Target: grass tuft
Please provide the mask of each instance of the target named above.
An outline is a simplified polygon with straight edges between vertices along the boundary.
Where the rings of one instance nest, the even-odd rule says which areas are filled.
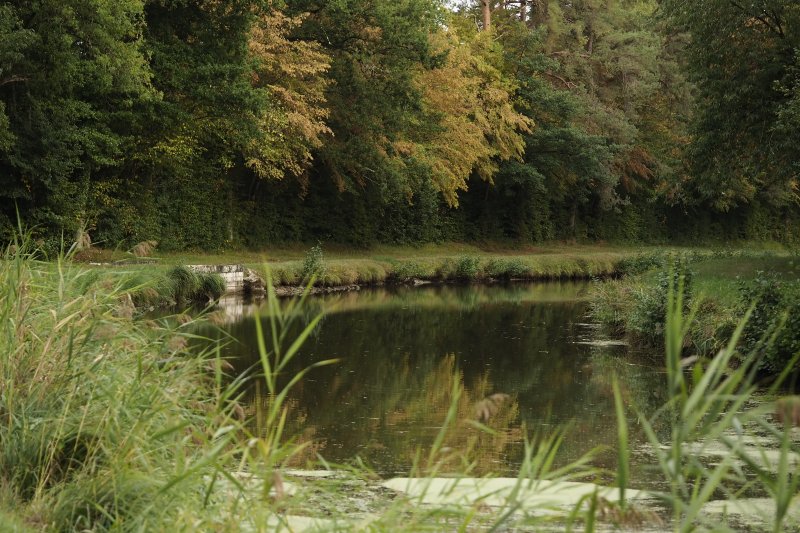
[[[148,240],[137,243],[131,250],[131,253],[136,257],[146,257],[150,256],[157,246],[159,242],[152,240]]]
[[[200,277],[197,273],[185,266],[180,265],[170,269],[167,273],[167,278],[171,283],[171,295],[176,302],[185,302],[193,300],[195,295],[201,288],[201,281]]]
[[[196,300],[217,300],[226,292],[227,286],[225,280],[218,273],[204,273],[199,275],[200,279],[199,288],[192,299]]]

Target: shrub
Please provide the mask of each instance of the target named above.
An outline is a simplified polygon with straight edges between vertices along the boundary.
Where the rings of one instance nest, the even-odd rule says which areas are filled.
[[[526,278],[530,276],[530,268],[522,259],[518,258],[505,259],[501,258],[497,258],[491,260],[486,267],[486,273],[489,277],[507,280],[512,279]]]
[[[453,273],[453,278],[464,281],[472,280],[478,278],[480,274],[479,258],[472,256],[462,256],[456,260]]]
[[[761,356],[760,369],[772,374],[777,374],[783,370],[800,350],[800,281],[784,281],[776,275],[759,272],[755,279],[741,285],[740,289],[744,305],[754,304],[752,315],[743,333],[743,347],[747,350],[754,350]],[[795,362],[794,371],[800,369],[799,365]]]
[[[318,243],[307,252],[302,265],[301,273],[301,277],[304,282],[308,282],[312,277],[321,278],[324,274],[326,269],[324,255],[321,245]]]
[[[653,345],[659,345],[663,340],[667,309],[668,293],[683,284],[684,303],[687,310],[691,300],[692,272],[687,268],[685,258],[679,257],[670,261],[670,270],[658,272],[657,283],[653,287],[641,288],[633,292],[634,303],[628,323],[628,330],[647,343]]]

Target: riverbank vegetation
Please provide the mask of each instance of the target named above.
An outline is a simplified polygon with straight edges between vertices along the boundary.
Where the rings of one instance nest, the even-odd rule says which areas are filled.
[[[240,265],[264,279],[269,275],[275,285],[296,294],[313,277],[313,284],[321,290],[334,289],[338,290],[372,286],[432,283],[486,283],[515,280],[539,281],[604,278],[622,273],[639,254],[635,250],[616,246],[551,246],[525,250],[514,247],[449,244],[421,247],[381,247],[369,252],[343,247],[334,247],[331,251],[319,245],[309,248],[273,249],[263,252],[231,252],[223,254],[155,254],[151,257],[137,258],[128,253],[91,248],[71,255],[71,260],[101,273],[122,277],[138,287],[133,296],[134,303],[142,308],[165,307],[191,302],[202,304],[219,297],[225,290],[224,283],[214,275],[195,273],[191,265],[204,264]]]
[[[750,242],[723,248],[637,247],[614,245],[578,245],[550,244],[531,247],[522,247],[488,243],[481,245],[458,243],[428,245],[419,247],[383,246],[367,251],[340,246],[325,246],[281,248],[277,247],[261,251],[242,251],[222,253],[154,253],[152,257],[136,258],[127,253],[93,248],[74,254],[73,259],[98,269],[121,273],[134,273],[143,284],[147,280],[163,289],[164,301],[174,300],[171,286],[165,279],[173,265],[222,264],[244,266],[265,279],[268,269],[276,287],[301,287],[313,274],[315,286],[331,288],[384,285],[411,284],[423,282],[485,283],[517,280],[540,281],[575,279],[600,279],[638,274],[663,263],[667,254],[690,254],[694,257],[709,259],[716,257],[760,257],[778,263],[788,263],[791,252],[780,244]],[[770,266],[745,261],[738,263],[738,268],[746,274]]]
[[[798,50],[800,42],[800,8],[790,1],[684,3],[670,0],[489,2],[482,18],[479,2],[395,1],[242,0],[233,3],[132,0],[48,0],[3,2],[0,19],[0,239],[9,240],[18,211],[52,255],[65,235],[113,249],[132,250],[141,242],[157,242],[164,251],[252,249],[283,243],[343,243],[363,249],[383,243],[416,244],[447,241],[495,241],[525,244],[555,240],[672,243],[724,242],[737,239],[795,242],[797,234]]]
[[[682,531],[707,522],[711,498],[729,507],[713,521],[729,520],[733,528],[755,496],[769,528],[778,531],[794,517],[792,503],[798,478],[789,474],[798,449],[789,429],[769,413],[777,409],[784,424],[797,423],[793,405],[762,401],[753,409],[753,369],[764,356],[734,349],[747,326],[740,321],[727,346],[708,364],[696,362],[689,383],[681,357],[682,339],[691,320],[679,318],[685,306],[672,290],[667,291],[665,332],[670,401],[658,414],[639,413],[651,439],[653,458],[664,472],[667,490],[648,494],[629,488],[625,462],[631,451],[625,444],[626,429],[620,425],[619,490],[590,483],[614,475],[592,467],[592,454],[566,466],[557,460],[561,435],[532,434],[521,427],[527,448],[518,479],[468,478],[480,465],[472,464],[470,445],[477,438],[495,438],[491,428],[498,401],[482,407],[480,418],[473,419],[456,376],[449,390],[430,391],[452,406],[431,449],[421,450],[409,473],[415,480],[382,483],[361,467],[336,467],[311,454],[309,465],[328,471],[324,480],[286,468],[292,459],[305,453],[288,430],[286,392],[314,368],[287,377],[282,375],[302,342],[313,330],[320,316],[309,319],[300,300],[281,305],[271,289],[267,301],[269,330],[259,331],[259,365],[250,378],[261,380],[274,399],[250,413],[237,402],[243,377],[225,376],[227,364],[215,351],[191,349],[196,324],[184,317],[132,321],[127,306],[132,285],[117,277],[97,275],[97,271],[63,261],[37,262],[23,244],[0,263],[0,329],[2,385],[0,405],[0,516],[17,530],[130,529],[210,528],[272,530],[302,523],[320,529],[366,527],[396,531],[400,523],[409,530],[510,525],[533,528],[573,523],[592,529],[599,520],[622,525],[669,524]],[[701,458],[721,444],[729,453],[719,462],[710,464]],[[304,325],[298,338],[285,336],[293,321]],[[765,449],[778,460],[763,464]],[[739,366],[730,371],[732,358],[741,357]],[[688,314],[692,317],[698,305],[695,299]],[[446,481],[436,476],[461,474]],[[567,488],[574,497],[558,496]],[[452,440],[451,431],[466,437]]]
[[[800,259],[795,255],[779,255],[769,252],[728,251],[705,254],[690,253],[656,254],[641,257],[626,277],[594,285],[588,297],[592,305],[592,316],[618,335],[627,335],[632,342],[652,346],[662,346],[667,316],[667,297],[676,276],[683,276],[686,307],[696,306],[697,312],[684,339],[685,349],[695,355],[712,356],[725,346],[739,321],[749,312],[750,318],[742,334],[742,345],[748,349],[763,351],[758,368],[765,374],[778,375],[797,353],[797,328],[794,324],[800,293]]]
[[[528,527],[665,524],[677,530],[730,526],[763,512],[763,526],[778,532],[797,519],[799,399],[776,397],[796,385],[800,347],[800,268],[792,248],[800,238],[800,3],[784,0],[686,2],[682,0],[337,0],[9,0],[0,2],[0,245],[7,249],[0,261],[0,526],[21,530],[270,530],[292,528],[398,530]],[[653,413],[629,402],[610,371],[602,377],[619,416],[616,472],[595,466],[595,454],[558,460],[565,433],[544,434],[518,424],[512,428],[524,451],[517,479],[498,479],[475,452],[476,443],[505,446],[516,413],[512,396],[483,388],[466,395],[455,357],[445,357],[414,407],[448,406],[433,443],[416,449],[407,481],[382,481],[362,463],[331,465],[293,431],[289,391],[329,359],[292,373],[291,360],[322,319],[305,301],[308,287],[598,278],[588,296],[595,319],[631,341],[665,350],[667,401]],[[238,373],[212,340],[198,338],[202,315],[153,318],[144,309],[206,305],[225,292],[224,279],[189,267],[196,263],[242,264],[266,279],[265,329],[257,319],[257,365]],[[664,484],[637,492],[628,462],[634,452],[646,455]],[[630,449],[630,409],[649,442],[646,450]],[[267,391],[261,404],[242,403],[246,380]],[[275,286],[299,287],[300,298],[278,302]],[[492,297],[470,294],[475,308]]]

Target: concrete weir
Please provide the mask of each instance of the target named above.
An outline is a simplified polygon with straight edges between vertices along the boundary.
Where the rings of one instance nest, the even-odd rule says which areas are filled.
[[[187,265],[188,268],[198,273],[215,273],[221,276],[225,280],[226,286],[226,295],[241,295],[262,296],[265,294],[264,281],[256,272],[243,266],[238,264],[232,265]]]

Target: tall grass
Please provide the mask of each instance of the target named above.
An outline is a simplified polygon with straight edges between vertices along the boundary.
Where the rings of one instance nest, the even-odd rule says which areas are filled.
[[[61,530],[88,529],[114,529],[163,530],[188,519],[202,508],[202,500],[195,497],[197,489],[204,486],[205,476],[223,461],[233,439],[225,429],[232,418],[231,410],[214,391],[212,374],[205,368],[210,354],[191,355],[187,351],[192,323],[133,323],[125,309],[131,297],[123,282],[72,265],[62,257],[53,263],[39,263],[28,239],[21,238],[0,263],[0,487],[9,493],[0,503],[31,527]]]
[[[272,280],[268,271],[266,285],[268,293],[264,314],[268,317],[269,331],[265,333],[260,316],[256,320],[256,325],[260,371],[259,379],[266,386],[269,400],[264,410],[258,410],[256,414],[256,433],[250,436],[249,445],[251,452],[248,456],[251,469],[259,472],[264,483],[263,488],[264,495],[268,495],[274,484],[280,482],[279,474],[274,470],[302,451],[302,446],[287,445],[284,433],[288,414],[287,399],[289,393],[312,369],[336,363],[335,359],[322,360],[288,377],[284,385],[280,380],[302,345],[315,329],[322,318],[322,314],[315,315],[296,338],[289,338],[288,333],[293,323],[306,316],[301,312],[310,291],[306,290],[300,297],[292,301],[286,306],[282,306],[277,298]],[[313,284],[314,279],[313,275],[309,279],[309,286]]]
[[[317,367],[334,363],[327,359],[291,375],[287,373],[301,345],[312,335],[322,317],[305,313],[307,294],[281,305],[269,278],[267,302],[257,323],[259,366],[247,377],[225,376],[226,365],[215,350],[198,353],[192,349],[194,322],[131,320],[127,307],[138,284],[74,266],[62,257],[52,263],[38,262],[29,241],[21,238],[0,262],[0,519],[18,529],[81,530],[278,530],[289,526],[291,512],[320,516],[320,501],[332,501],[320,529],[421,530],[500,530],[518,526],[532,529],[582,527],[591,531],[602,518],[622,524],[648,514],[634,511],[629,465],[631,455],[621,393],[615,385],[619,448],[618,504],[609,503],[598,488],[569,503],[530,499],[555,482],[598,479],[591,454],[561,467],[556,459],[566,432],[549,435],[527,434],[520,474],[499,492],[483,493],[465,505],[449,502],[465,485],[491,481],[467,478],[476,470],[470,454],[471,441],[453,444],[445,437],[458,425],[467,424],[484,433],[494,431],[479,420],[459,420],[457,407],[462,391],[457,378],[449,392],[451,407],[432,446],[420,450],[411,474],[423,488],[406,496],[385,497],[357,524],[343,505],[353,485],[291,483],[285,469],[290,460],[304,450],[287,430],[291,410],[290,391]],[[733,504],[751,492],[768,495],[775,504],[769,528],[777,532],[786,526],[799,482],[790,457],[799,450],[789,431],[789,415],[783,426],[766,416],[771,406],[752,407],[758,356],[739,354],[735,348],[743,327],[739,326],[726,348],[709,361],[682,359],[682,341],[693,315],[685,317],[681,289],[668,295],[665,352],[670,401],[654,415],[638,414],[654,459],[669,488],[657,495],[670,509],[670,526],[679,531],[726,526],[725,519],[713,518],[704,511],[709,500],[723,498]],[[244,379],[254,379],[268,391],[268,401],[249,414],[239,404]],[[776,468],[768,468],[745,436],[756,433],[773,439],[779,452]],[[339,468],[319,458],[317,467],[335,470],[340,477],[372,483],[367,467]],[[703,450],[718,442],[730,453],[714,465],[703,460]],[[426,499],[446,474],[441,504],[426,505]],[[291,323],[306,321],[298,337],[289,336]],[[789,374],[783,374],[770,392]]]
[[[697,305],[685,314],[683,276],[668,291],[665,334],[666,383],[670,400],[654,414],[639,413],[639,422],[646,435],[657,467],[669,488],[668,492],[655,493],[671,511],[671,524],[674,531],[692,531],[702,527],[717,530],[733,530],[741,525],[735,522],[749,517],[735,516],[729,523],[724,516],[708,512],[710,501],[722,499],[729,510],[742,509],[741,498],[750,494],[772,498],[772,506],[759,505],[772,532],[784,531],[789,517],[788,509],[798,490],[797,464],[798,442],[792,439],[790,420],[782,424],[770,416],[771,405],[756,401],[756,394],[777,395],[800,354],[795,357],[768,390],[760,390],[756,381],[760,352],[740,353],[737,348],[751,311],[745,314],[725,347],[708,361],[695,357],[683,358],[685,339],[697,310]],[[619,452],[618,481],[621,492],[628,481],[628,456],[627,429],[619,391],[614,387],[619,425]],[[773,469],[763,461],[769,451],[778,452],[777,464]],[[720,457],[718,450],[721,445],[726,452]],[[764,344],[774,341],[774,337],[763,339]],[[716,463],[708,458],[712,452]],[[769,437],[764,445],[764,435]]]

